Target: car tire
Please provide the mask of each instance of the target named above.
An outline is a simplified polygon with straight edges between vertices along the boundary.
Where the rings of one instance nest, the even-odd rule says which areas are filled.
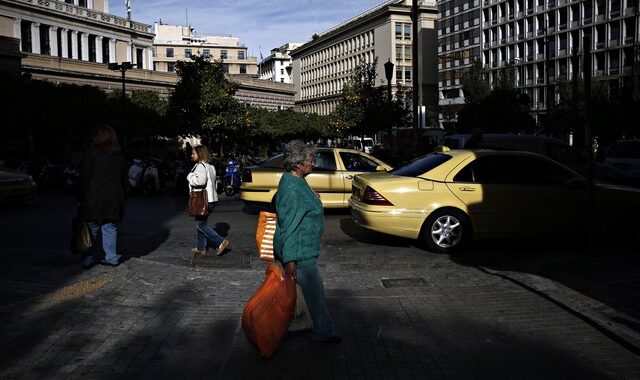
[[[470,224],[466,215],[460,211],[455,209],[442,209],[434,212],[428,217],[423,226],[422,231],[422,238],[429,251],[437,253],[449,253],[460,250],[471,237],[471,231]]]

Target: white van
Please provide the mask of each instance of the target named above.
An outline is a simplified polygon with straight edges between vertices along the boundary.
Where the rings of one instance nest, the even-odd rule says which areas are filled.
[[[356,149],[364,152],[370,154],[373,148],[374,144],[374,140],[369,137],[364,137],[364,141],[359,137],[349,137],[345,142],[345,147]]]

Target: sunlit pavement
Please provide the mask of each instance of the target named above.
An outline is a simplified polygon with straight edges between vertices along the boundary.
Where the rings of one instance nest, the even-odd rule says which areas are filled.
[[[239,321],[244,304],[262,281],[265,264],[256,259],[254,234],[258,208],[244,206],[236,197],[223,197],[210,222],[231,240],[231,249],[226,255],[198,257],[192,266],[191,248],[195,240],[193,222],[185,213],[186,197],[132,197],[119,232],[119,249],[128,259],[116,268],[97,266],[84,271],[77,258],[68,253],[70,221],[75,205],[70,197],[41,197],[31,204],[0,209],[0,319],[0,378],[323,378],[640,378],[640,291],[640,267],[636,247],[597,248],[588,254],[573,252],[569,246],[551,247],[528,242],[484,242],[463,256],[436,255],[414,246],[412,241],[364,233],[351,220],[348,213],[327,212],[321,269],[325,280],[328,304],[343,342],[337,345],[314,344],[304,333],[288,334],[272,359],[262,359],[245,338]]]

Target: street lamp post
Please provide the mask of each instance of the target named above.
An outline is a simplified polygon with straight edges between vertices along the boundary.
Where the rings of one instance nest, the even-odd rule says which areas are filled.
[[[388,109],[390,113],[391,111],[391,82],[393,78],[394,65],[389,58],[388,62],[384,63],[385,76],[387,81],[387,91]],[[390,122],[389,135],[389,142],[391,147],[393,147],[393,126]]]
[[[115,63],[109,63],[108,66],[109,70],[116,71],[121,71],[122,89],[122,119],[124,124],[126,109],[126,81],[125,74],[127,70],[132,68],[133,66],[131,62],[122,62],[121,64]],[[119,133],[122,137],[125,142],[125,138],[124,133],[125,129],[123,128]]]

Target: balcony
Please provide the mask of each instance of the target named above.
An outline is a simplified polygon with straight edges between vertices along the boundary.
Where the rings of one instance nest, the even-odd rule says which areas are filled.
[[[609,42],[609,47],[615,47],[619,45],[619,40],[617,39],[611,39]]]
[[[603,42],[596,42],[595,47],[597,49],[603,49],[605,47],[605,43]]]
[[[628,36],[624,38],[624,43],[626,44],[630,44],[634,42],[634,37],[632,36]]]
[[[600,77],[604,76],[604,70],[595,70],[594,76],[596,77]]]
[[[526,58],[527,61],[530,62],[534,60],[534,56],[532,55],[528,55]]]
[[[536,31],[536,35],[541,36],[545,34],[545,31],[543,29],[539,29]]]
[[[619,73],[619,68],[613,68],[613,67],[609,69],[609,75],[618,75]]]
[[[565,22],[564,24],[560,24],[558,27],[558,30],[563,30],[567,29],[567,25]]]

